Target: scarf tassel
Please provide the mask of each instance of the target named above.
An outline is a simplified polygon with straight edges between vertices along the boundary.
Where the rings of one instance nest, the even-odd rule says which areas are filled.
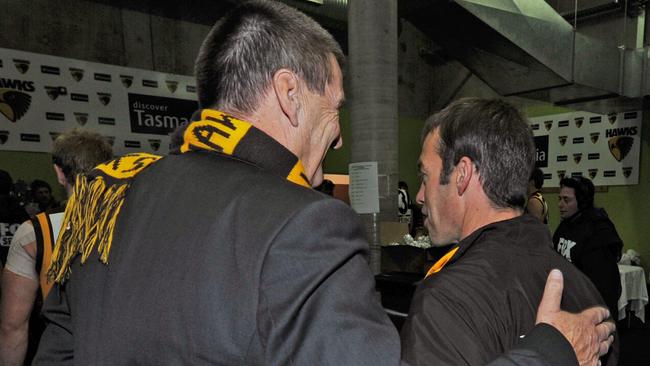
[[[129,184],[106,185],[105,180],[100,176],[90,180],[85,175],[79,175],[65,211],[62,227],[64,228],[59,235],[52,256],[52,265],[48,273],[49,281],[62,282],[70,276],[70,264],[77,254],[81,254],[81,263],[84,264],[96,246],[102,263],[107,264],[117,218],[124,201]]]

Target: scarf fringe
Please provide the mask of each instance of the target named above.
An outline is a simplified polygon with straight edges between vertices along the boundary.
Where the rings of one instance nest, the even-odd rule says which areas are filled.
[[[102,263],[108,264],[108,257],[112,244],[116,222],[132,181],[136,175],[162,157],[146,153],[128,154],[97,166],[89,175],[78,175],[73,191],[65,210],[63,225],[52,254],[52,264],[48,273],[48,280],[62,284],[70,275],[70,266],[77,255],[81,254],[81,264],[85,263],[96,247]],[[180,148],[181,153],[194,150],[205,151],[214,151],[229,155],[233,155],[246,135],[254,128],[250,123],[235,118],[219,111],[206,109],[201,112],[202,121],[193,121],[185,130]],[[286,177],[289,181],[310,188],[310,184],[301,161],[295,157],[295,161]]]
[[[107,264],[117,218],[124,201],[129,184],[107,185],[103,177],[99,176],[91,180],[83,175],[78,175],[73,192],[66,207],[63,224],[64,228],[58,238],[52,256],[52,265],[48,273],[49,280],[61,283],[70,276],[70,264],[77,254],[81,254],[81,263],[84,264],[96,246],[100,255],[100,261]]]

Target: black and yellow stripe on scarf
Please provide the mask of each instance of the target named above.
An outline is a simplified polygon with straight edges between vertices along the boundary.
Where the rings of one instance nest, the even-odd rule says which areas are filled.
[[[188,126],[183,135],[183,143],[180,148],[181,153],[193,150],[211,150],[238,157],[250,162],[259,163],[286,177],[286,179],[296,184],[306,187],[311,187],[309,180],[304,173],[304,168],[301,161],[294,155],[289,153],[285,148],[263,132],[249,123],[235,118],[217,110],[203,109],[201,113],[201,120],[192,123]]]
[[[99,165],[88,174],[78,176],[64,215],[63,226],[52,254],[52,264],[48,273],[49,281],[64,282],[69,276],[71,263],[77,255],[81,255],[81,264],[85,263],[95,247],[99,251],[101,262],[107,264],[116,222],[129,188],[135,176],[159,160],[160,156],[143,153],[136,153],[123,156]],[[288,180],[301,186],[310,187],[309,181],[305,174],[301,161],[273,139],[249,123],[235,118],[219,111],[206,109],[201,111],[201,120],[190,123],[184,131],[180,153],[191,151],[212,151],[235,156],[251,162],[261,162],[264,167],[280,173]]]

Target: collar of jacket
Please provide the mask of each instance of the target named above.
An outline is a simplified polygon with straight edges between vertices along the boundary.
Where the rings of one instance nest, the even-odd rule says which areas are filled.
[[[182,136],[179,146],[172,147],[174,153],[206,150],[226,154],[251,163],[263,169],[279,175],[296,184],[306,187],[311,187],[309,180],[305,174],[302,162],[291,152],[278,142],[250,123],[236,118],[218,110],[204,109],[194,115],[200,119],[192,122],[179,132]]]
[[[536,220],[533,222],[537,224],[537,220],[528,215],[521,215],[517,217],[488,224],[476,230],[456,244],[451,246],[451,249],[438,261],[430,268],[426,276],[427,277],[442,270],[444,266],[452,264],[461,258],[484,233],[494,230],[497,230],[500,226],[507,225],[519,225],[526,224],[532,220]]]

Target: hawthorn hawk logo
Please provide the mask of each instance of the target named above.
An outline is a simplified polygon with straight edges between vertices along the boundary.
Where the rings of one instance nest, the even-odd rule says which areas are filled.
[[[616,136],[609,139],[608,142],[609,149],[613,157],[619,162],[623,160],[628,154],[633,146],[634,138],[630,136]]]
[[[591,142],[595,144],[599,139],[600,132],[596,132],[594,133],[590,133]]]
[[[130,88],[133,82],[133,76],[125,75],[120,75],[120,79],[124,87],[129,88]]]
[[[2,145],[6,143],[8,140],[10,132],[6,130],[2,130],[1,132],[0,130],[0,145]]]
[[[67,95],[67,90],[65,87],[61,86],[46,86],[44,87],[49,98],[54,101],[55,100],[61,95]]]
[[[615,112],[611,112],[607,114],[608,118],[608,121],[609,119],[610,124],[614,124],[616,122],[617,118],[617,113]]]
[[[98,92],[97,94],[99,99],[101,103],[105,106],[109,104],[111,100],[111,94],[109,93],[100,93]]]
[[[29,69],[30,67],[30,61],[18,59],[13,59],[14,64],[16,68],[21,74],[25,74]]]
[[[622,169],[624,177],[627,178],[631,175],[633,168],[631,167],[623,167]]]
[[[578,128],[580,128],[582,125],[584,121],[584,117],[578,117],[574,119],[575,126]]]
[[[0,113],[10,120],[11,122],[15,122],[22,117],[23,117],[29,108],[31,103],[31,95],[12,89],[0,89]]]
[[[148,141],[152,150],[157,151],[159,150],[161,144],[161,140],[157,139],[149,139]]]
[[[177,90],[178,82],[176,81],[166,80],[165,82],[168,89],[171,93],[173,93]]]
[[[87,113],[74,112],[75,119],[76,121],[79,125],[83,126],[87,123],[89,114]]]
[[[579,164],[581,160],[582,156],[582,153],[574,153],[573,156],[574,162],[577,164]]]
[[[566,142],[568,137],[566,136],[560,136],[558,137],[559,143],[563,146],[564,146]]]
[[[546,120],[548,121],[544,121],[544,125],[547,131],[548,131],[552,128],[553,122],[552,120]]]
[[[589,169],[588,172],[590,179],[592,179],[592,180],[597,176],[598,170],[599,169]]]
[[[559,180],[560,180],[564,179],[566,175],[566,171],[564,170],[558,170],[557,173]]]
[[[78,82],[82,80],[84,76],[85,72],[83,69],[77,68],[69,68],[70,73],[73,79]]]

